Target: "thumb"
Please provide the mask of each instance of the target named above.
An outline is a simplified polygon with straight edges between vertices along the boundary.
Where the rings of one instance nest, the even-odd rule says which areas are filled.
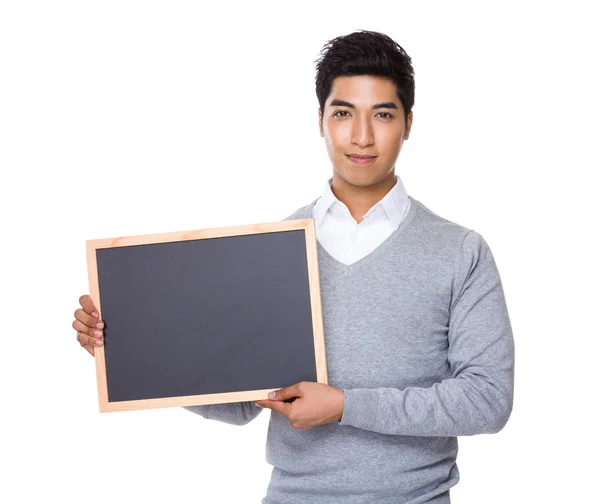
[[[288,387],[269,393],[269,399],[277,401],[283,401],[296,398],[301,396],[297,384],[292,386]]]

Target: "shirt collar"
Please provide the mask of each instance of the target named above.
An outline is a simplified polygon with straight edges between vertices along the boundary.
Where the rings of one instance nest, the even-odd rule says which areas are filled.
[[[390,191],[364,215],[365,217],[382,209],[385,215],[391,222],[394,228],[397,229],[410,203],[408,195],[400,177],[396,175],[396,183]],[[347,209],[341,201],[337,199],[331,189],[331,178],[325,184],[324,190],[322,195],[317,201],[313,209],[313,215],[317,226],[320,225],[328,211],[337,205]]]

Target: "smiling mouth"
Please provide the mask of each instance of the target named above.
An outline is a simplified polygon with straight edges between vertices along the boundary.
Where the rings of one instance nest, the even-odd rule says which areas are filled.
[[[371,156],[351,155],[347,155],[350,161],[356,164],[360,165],[364,165],[368,164],[372,162],[376,159],[376,156]]]

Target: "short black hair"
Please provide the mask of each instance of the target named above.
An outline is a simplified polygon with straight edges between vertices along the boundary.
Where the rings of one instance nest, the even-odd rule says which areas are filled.
[[[333,82],[336,77],[346,76],[369,75],[388,78],[395,83],[398,96],[403,106],[406,120],[414,105],[414,95],[415,89],[414,72],[411,59],[402,47],[387,35],[377,32],[365,30],[359,30],[344,36],[340,36],[329,41],[322,48],[319,58],[315,61],[316,67],[316,92],[321,112],[323,112],[326,101],[331,92]]]

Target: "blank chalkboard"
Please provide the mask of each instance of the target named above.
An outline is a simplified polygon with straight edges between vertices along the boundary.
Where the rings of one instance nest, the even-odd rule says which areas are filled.
[[[103,346],[95,349],[100,412],[248,401],[266,399],[269,391],[304,381],[327,383],[327,378],[314,219],[302,219],[271,223],[93,240],[86,240],[90,294],[105,324]]]

